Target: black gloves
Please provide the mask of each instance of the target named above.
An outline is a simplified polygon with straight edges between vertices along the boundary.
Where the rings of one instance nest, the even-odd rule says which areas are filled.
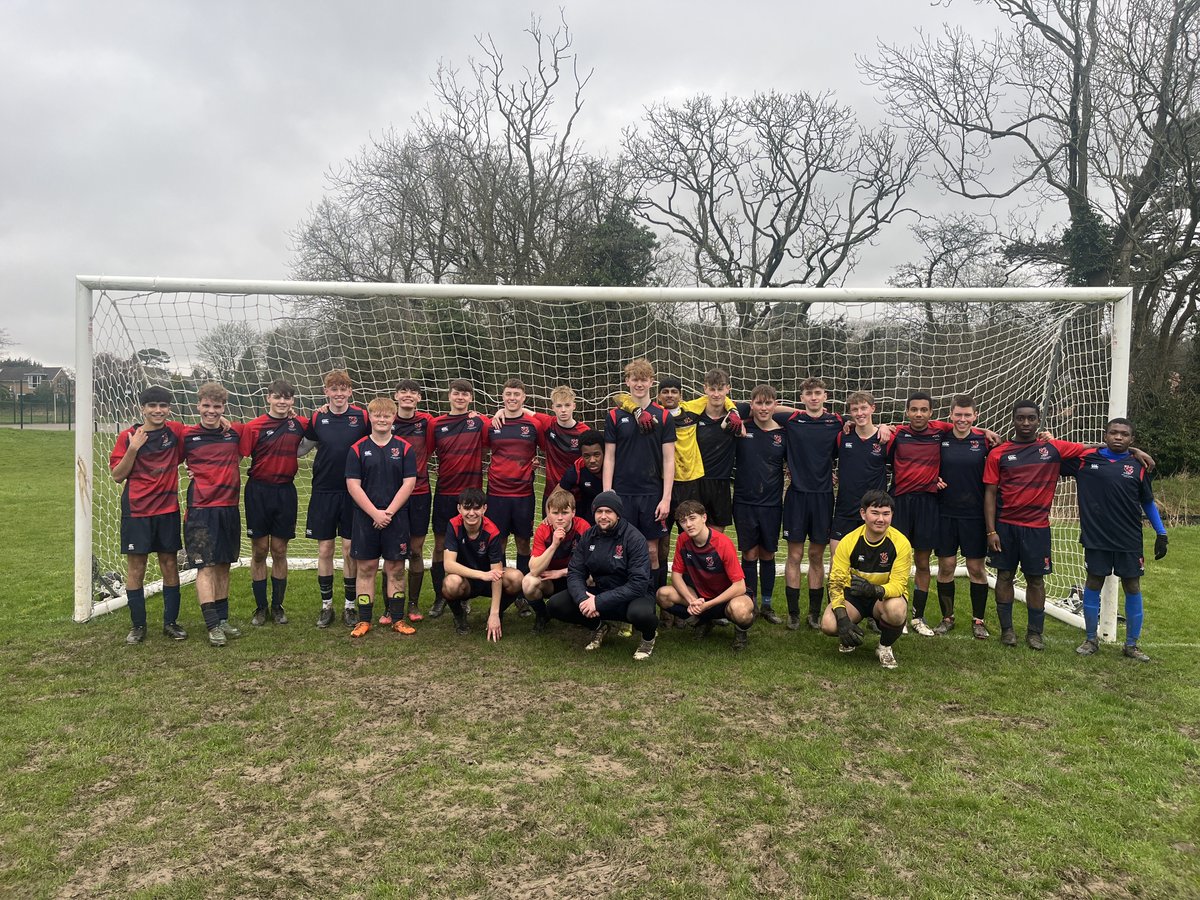
[[[856,624],[851,621],[844,607],[836,607],[834,610],[840,642],[843,647],[853,648],[859,646],[863,639],[863,632]]]
[[[858,575],[852,575],[850,584],[845,593],[857,598],[877,601],[884,599],[884,587],[870,582]]]
[[[1154,556],[1155,560],[1160,560],[1166,556],[1168,551],[1168,537],[1165,533],[1156,537],[1154,548]]]

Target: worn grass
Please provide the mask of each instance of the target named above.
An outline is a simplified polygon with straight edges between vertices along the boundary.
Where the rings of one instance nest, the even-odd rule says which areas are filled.
[[[1049,621],[1045,654],[974,642],[962,627],[943,639],[902,638],[897,672],[881,671],[869,649],[843,657],[821,636],[756,625],[749,653],[735,658],[721,630],[700,645],[679,631],[664,634],[651,661],[634,666],[631,640],[614,639],[595,655],[581,652],[582,633],[559,625],[539,640],[515,617],[498,647],[485,644],[478,612],[473,635],[457,640],[447,619],[424,624],[412,639],[376,631],[353,645],[341,627],[322,633],[311,626],[318,605],[314,573],[296,573],[288,590],[292,625],[256,629],[221,651],[205,645],[192,590],[185,589],[183,622],[194,637],[176,646],[154,631],[143,647],[124,647],[128,618],[122,611],[82,626],[71,623],[70,435],[0,432],[0,536],[6,592],[0,635],[4,719],[0,761],[0,896],[288,897],[980,897],[1197,896],[1200,892],[1200,611],[1189,588],[1200,563],[1200,530],[1177,529],[1166,561],[1149,566],[1145,641],[1154,663],[1140,666],[1109,648],[1087,661],[1074,657],[1078,632]],[[245,572],[237,572],[233,592],[235,617],[246,620],[250,606]]]

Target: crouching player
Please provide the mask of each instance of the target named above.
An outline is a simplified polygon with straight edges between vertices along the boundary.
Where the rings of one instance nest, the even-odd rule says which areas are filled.
[[[186,428],[183,434],[183,456],[191,476],[187,492],[187,511],[184,526],[184,543],[187,557],[197,570],[196,586],[198,599],[210,644],[219,647],[227,644],[227,638],[240,636],[240,630],[228,624],[230,567],[239,557],[241,534],[239,496],[241,483],[239,442],[240,433],[237,427],[223,427],[222,420],[229,394],[222,385],[210,382],[198,388],[199,423]]]
[[[554,594],[567,589],[567,569],[573,550],[580,537],[590,526],[587,521],[575,515],[575,501],[570,492],[558,486],[547,496],[545,503],[547,511],[546,519],[535,530],[529,569],[522,582],[522,592],[534,609],[536,616],[534,633],[543,633],[548,622],[545,600]]]
[[[404,621],[404,566],[409,550],[409,518],[404,508],[416,485],[416,455],[409,443],[391,433],[397,410],[395,402],[387,398],[375,398],[368,406],[372,434],[354,443],[346,457],[346,487],[356,506],[352,523],[351,552],[357,563],[356,589],[358,621],[350,636],[363,637],[371,629],[375,585],[380,556],[384,559],[386,611],[392,622],[392,630],[402,634],[413,634],[416,630]]]
[[[833,558],[829,582],[830,604],[822,616],[821,629],[827,635],[839,637],[841,652],[851,652],[862,643],[863,633],[857,623],[867,617],[873,618],[881,632],[876,654],[883,668],[894,669],[898,666],[892,647],[902,632],[908,610],[906,593],[913,555],[911,545],[905,536],[891,526],[895,500],[884,491],[874,490],[865,493],[859,506],[864,524],[850,533],[840,542]]]
[[[705,506],[696,500],[685,500],[678,505],[676,513],[677,520],[684,535],[677,541],[672,570],[672,584],[660,588],[657,593],[658,606],[697,628],[699,638],[708,635],[717,619],[726,618],[735,624],[734,651],[742,651],[748,646],[748,630],[755,617],[754,601],[747,595],[745,578],[732,540],[709,526]]]
[[[474,597],[491,597],[487,626],[488,640],[498,642],[502,636],[501,613],[515,601],[521,590],[522,575],[516,568],[505,568],[505,539],[492,521],[486,518],[486,498],[479,488],[467,488],[460,493],[457,500],[458,515],[449,521],[445,535],[444,552],[445,578],[442,585],[442,595],[453,611],[456,633],[463,636],[469,632],[467,602]]]
[[[596,524],[585,533],[576,545],[568,565],[567,590],[554,594],[546,604],[550,617],[593,629],[585,650],[599,650],[609,629],[608,621],[629,622],[643,637],[633,657],[638,661],[648,659],[654,651],[658,621],[654,600],[651,595],[650,554],[646,540],[634,523],[623,518],[624,503],[615,491],[604,491],[594,499],[593,508]]]

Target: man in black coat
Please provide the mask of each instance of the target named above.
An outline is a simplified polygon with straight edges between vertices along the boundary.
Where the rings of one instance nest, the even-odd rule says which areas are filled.
[[[596,524],[581,536],[571,556],[567,574],[568,589],[552,596],[547,602],[547,610],[550,617],[594,629],[585,650],[599,649],[608,631],[607,621],[628,622],[643,635],[634,660],[646,660],[653,652],[658,621],[656,606],[650,587],[650,562],[646,540],[639,531],[622,518],[623,506],[621,498],[612,490],[598,494],[592,505]]]

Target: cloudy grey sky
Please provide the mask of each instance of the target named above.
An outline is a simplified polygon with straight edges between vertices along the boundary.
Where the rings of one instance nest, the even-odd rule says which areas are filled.
[[[322,193],[324,172],[388,126],[404,127],[432,98],[428,83],[440,59],[465,65],[477,35],[490,32],[515,63],[526,48],[521,31],[533,13],[552,25],[563,8],[583,65],[595,68],[579,132],[589,150],[617,152],[620,130],[653,101],[698,93],[743,94],[758,90],[830,90],[868,119],[880,114],[853,63],[855,54],[872,54],[877,39],[907,43],[917,27],[936,30],[942,21],[960,22],[973,32],[989,32],[1000,22],[994,12],[962,0],[947,8],[920,0],[846,0],[834,3],[689,0],[562,0],[562,4],[511,0],[444,0],[434,3],[294,0],[81,2],[5,0],[0,6],[0,170],[0,324],[16,342],[14,350],[52,364],[73,364],[73,276],[80,274],[278,278],[288,276],[291,251],[288,234]],[[877,250],[867,252],[850,284],[880,284],[905,251],[904,228],[899,225]],[[925,188],[919,202],[928,210],[950,203]]]

